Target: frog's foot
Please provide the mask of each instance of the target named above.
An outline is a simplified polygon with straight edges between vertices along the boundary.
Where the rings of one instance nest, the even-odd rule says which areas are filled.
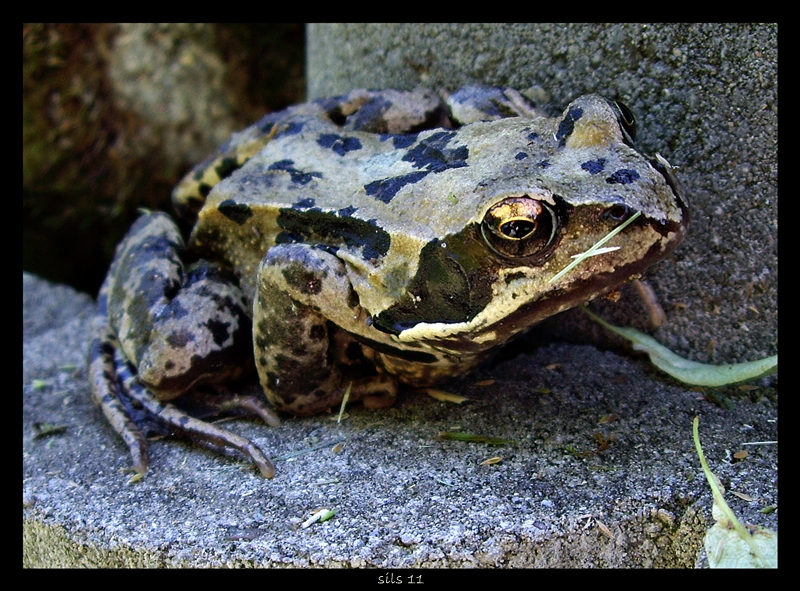
[[[152,418],[164,424],[169,428],[192,440],[204,441],[219,446],[236,449],[248,456],[266,478],[272,478],[275,473],[274,465],[252,441],[209,423],[195,418],[180,410],[172,404],[160,401],[141,384],[129,364],[118,351],[115,360],[116,371],[125,393],[131,400],[141,405]],[[234,399],[229,404],[236,407],[251,410],[271,425],[277,424],[277,417],[262,403],[256,404],[252,397],[242,396],[238,400]]]
[[[511,88],[479,85],[464,86],[448,96],[446,101],[452,118],[458,126],[480,121],[490,121],[508,117],[522,117],[531,118],[548,116],[546,111],[539,109],[526,97],[519,92]]]
[[[220,402],[217,407],[221,413],[225,413],[240,410],[252,415],[256,415],[262,419],[267,425],[275,427],[280,425],[280,420],[271,407],[255,395],[240,395],[226,396]]]
[[[353,130],[384,134],[408,134],[438,127],[452,127],[445,102],[431,89],[417,88],[412,90],[355,90],[345,95],[331,99],[323,99],[311,103],[320,105],[329,119],[347,130]]]

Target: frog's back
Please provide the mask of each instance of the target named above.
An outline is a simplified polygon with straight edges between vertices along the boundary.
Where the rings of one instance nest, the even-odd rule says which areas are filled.
[[[534,196],[552,204],[557,194],[574,206],[622,203],[656,219],[665,217],[661,212],[675,210],[667,178],[654,172],[650,162],[633,148],[609,102],[595,94],[579,98],[561,117],[548,118],[530,113],[506,117],[505,113],[455,129],[435,125],[450,122],[437,114],[442,102],[432,97],[418,124],[394,128],[375,123],[391,111],[385,93],[358,90],[344,97],[301,105],[270,116],[238,135],[213,160],[213,166],[198,169],[189,179],[197,196],[194,203],[204,202],[190,244],[201,256],[230,262],[245,285],[251,282],[267,249],[279,243],[306,243],[335,252],[358,276],[378,275],[403,283],[414,274],[423,247],[436,242],[444,244],[457,234],[480,225],[490,206],[507,197]],[[368,123],[351,124],[356,111]],[[369,119],[370,112],[382,113]]]

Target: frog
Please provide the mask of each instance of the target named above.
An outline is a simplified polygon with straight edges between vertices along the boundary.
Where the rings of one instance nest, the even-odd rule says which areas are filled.
[[[173,199],[178,221],[163,212],[144,211],[119,245],[100,292],[88,365],[93,398],[128,447],[135,471],[143,475],[149,467],[148,445],[140,425],[144,417],[178,436],[243,453],[267,479],[276,474],[268,455],[252,441],[214,424],[182,403],[196,396],[213,414],[227,412],[257,415],[266,425],[277,425],[282,416],[304,417],[331,411],[346,399],[374,409],[391,405],[401,388],[429,388],[471,372],[504,345],[544,319],[614,290],[671,253],[686,236],[690,208],[671,164],[659,154],[648,156],[635,148],[636,122],[627,106],[596,94],[581,95],[555,116],[509,87],[467,86],[450,93],[421,88],[410,90],[357,90],[339,96],[311,101],[270,114],[233,137],[193,170],[174,188]],[[257,375],[260,387],[254,394],[236,385]],[[592,247],[617,230],[601,250]],[[178,223],[192,229],[185,240]]]

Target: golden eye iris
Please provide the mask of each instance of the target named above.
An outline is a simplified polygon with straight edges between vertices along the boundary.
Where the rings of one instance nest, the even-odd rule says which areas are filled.
[[[508,198],[494,205],[485,215],[481,225],[482,236],[487,244],[497,253],[505,257],[529,257],[541,253],[554,240],[558,227],[558,219],[550,205],[542,201],[524,196]]]

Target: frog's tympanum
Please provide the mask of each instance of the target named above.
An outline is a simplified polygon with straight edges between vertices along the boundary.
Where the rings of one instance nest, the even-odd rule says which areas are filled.
[[[577,98],[557,117],[546,117],[515,90],[469,86],[443,100],[431,91],[355,91],[341,97],[314,101],[271,114],[233,138],[187,176],[173,193],[177,211],[194,226],[186,244],[174,222],[165,213],[142,214],[120,245],[99,296],[98,331],[91,350],[90,371],[95,399],[130,449],[137,472],[147,469],[146,443],[137,424],[143,417],[164,424],[170,432],[240,450],[269,478],[275,473],[271,462],[253,442],[203,420],[170,400],[203,391],[216,410],[248,411],[275,425],[274,409],[290,416],[312,415],[338,406],[349,388],[350,398],[377,406],[392,402],[399,385],[429,386],[471,370],[496,348],[545,318],[612,290],[672,252],[686,233],[688,210],[669,164],[662,156],[646,157],[633,148],[634,120],[626,107],[593,94]],[[639,216],[604,246],[608,247],[551,282],[562,269],[637,212]],[[230,385],[256,368],[266,398],[231,393]]]

